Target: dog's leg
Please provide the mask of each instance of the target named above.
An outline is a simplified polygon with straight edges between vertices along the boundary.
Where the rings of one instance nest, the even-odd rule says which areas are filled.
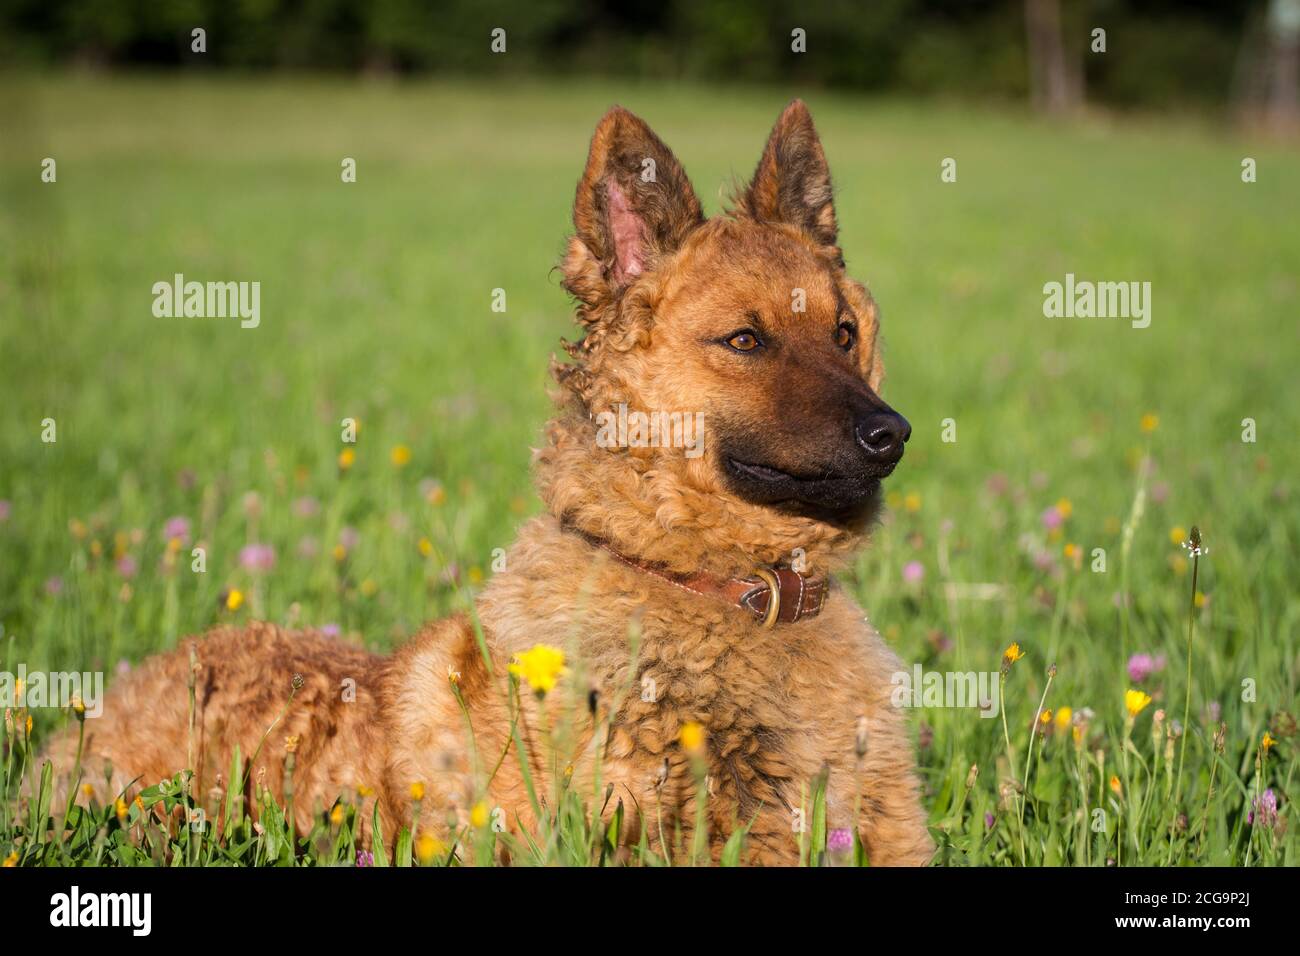
[[[934,851],[934,845],[926,826],[926,815],[921,802],[912,746],[900,714],[895,710],[884,716],[885,725],[871,733],[869,751],[864,760],[861,775],[861,816],[859,822],[859,835],[867,852],[868,862],[874,866],[920,866],[928,863]]]

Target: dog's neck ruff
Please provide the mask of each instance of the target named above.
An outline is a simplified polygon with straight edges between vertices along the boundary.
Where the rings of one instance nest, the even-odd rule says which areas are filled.
[[[722,601],[750,614],[766,628],[773,628],[777,623],[788,624],[817,615],[824,605],[829,589],[829,578],[808,576],[789,568],[771,567],[757,567],[750,578],[726,578],[704,572],[689,574],[674,572],[654,563],[641,561],[623,554],[603,539],[567,525],[562,525],[631,568],[698,595]]]

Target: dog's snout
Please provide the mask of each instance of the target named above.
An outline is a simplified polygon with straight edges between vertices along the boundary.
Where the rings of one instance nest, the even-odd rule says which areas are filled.
[[[856,425],[856,438],[858,443],[876,463],[891,465],[897,463],[902,457],[905,443],[909,440],[911,433],[911,426],[901,415],[891,410],[876,410],[859,419]]]

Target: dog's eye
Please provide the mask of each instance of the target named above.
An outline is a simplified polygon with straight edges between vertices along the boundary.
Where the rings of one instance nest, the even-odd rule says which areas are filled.
[[[846,351],[850,350],[856,341],[856,329],[849,323],[843,322],[837,327],[836,338],[836,344],[842,349]]]
[[[733,334],[726,340],[726,344],[733,349],[740,352],[750,352],[757,348],[762,344],[758,338],[757,334],[749,330],[743,330]]]

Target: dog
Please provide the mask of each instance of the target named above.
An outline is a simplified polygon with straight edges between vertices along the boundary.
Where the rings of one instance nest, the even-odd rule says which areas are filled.
[[[808,109],[797,99],[778,117],[753,177],[723,215],[708,220],[680,162],[644,121],[616,106],[599,121],[576,193],[571,236],[560,268],[584,333],[552,366],[558,407],[534,462],[544,515],[528,521],[470,612],[429,624],[387,658],[310,631],[291,632],[267,623],[220,628],[147,661],[111,688],[102,718],[86,722],[81,762],[90,780],[106,766],[119,793],[192,769],[195,798],[241,785],[254,813],[253,787],[283,793],[286,749],[293,751],[294,826],[304,834],[341,793],[358,795],[363,843],[376,810],[387,843],[421,806],[419,830],[449,844],[480,805],[507,831],[532,830],[561,786],[589,796],[592,813],[620,804],[628,810],[619,840],[672,858],[703,836],[715,862],[731,834],[745,827],[742,860],[760,865],[798,863],[813,784],[824,788],[826,826],[855,833],[872,865],[924,865],[933,853],[905,720],[889,699],[899,662],[832,576],[864,541],[878,512],[881,482],[902,458],[911,427],[878,394],[883,373],[877,307],[864,286],[848,277],[839,247],[829,168]],[[71,766],[78,742],[71,731],[50,750],[57,767]],[[244,781],[226,780],[235,746],[252,763]],[[703,441],[682,441],[689,416],[700,416]],[[550,654],[549,672],[533,673],[529,654]]]

